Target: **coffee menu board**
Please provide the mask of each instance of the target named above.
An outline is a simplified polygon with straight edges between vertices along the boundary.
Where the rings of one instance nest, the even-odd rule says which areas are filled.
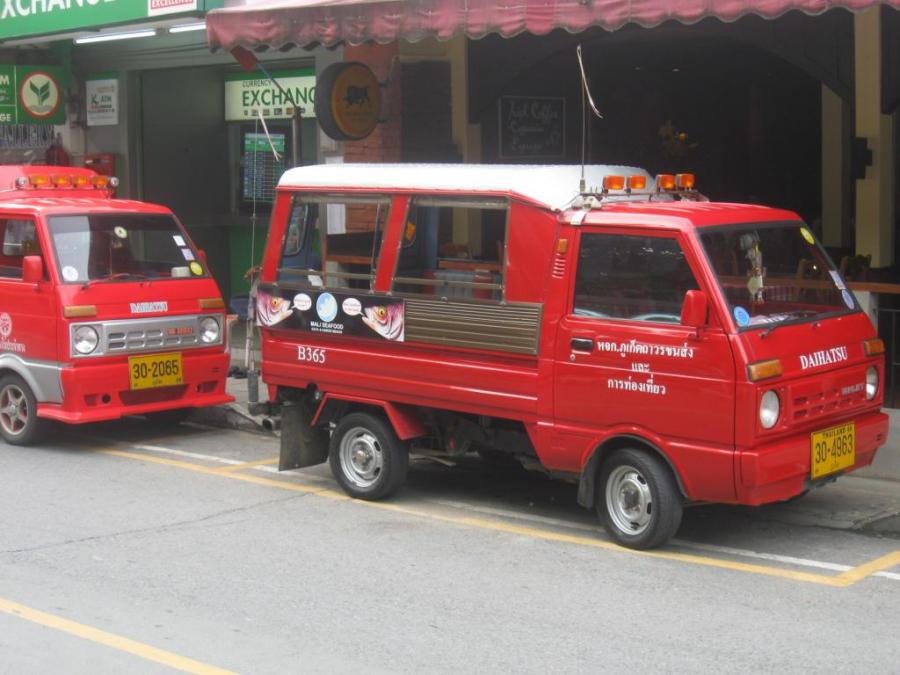
[[[535,97],[505,96],[499,100],[499,156],[504,159],[561,158],[565,156],[565,99],[561,97]]]
[[[280,178],[285,169],[284,155],[286,146],[286,134],[272,133],[269,138],[263,133],[248,133],[244,133],[244,143],[242,161],[243,176],[242,185],[242,198],[244,202],[256,201],[270,203],[274,201],[275,189]],[[273,145],[279,156],[277,160],[272,150]]]

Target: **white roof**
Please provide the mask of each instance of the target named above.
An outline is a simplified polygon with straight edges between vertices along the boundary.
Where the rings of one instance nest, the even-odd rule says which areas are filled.
[[[578,196],[582,168],[578,165],[488,165],[466,164],[324,164],[299,167],[286,171],[279,182],[279,187],[337,190],[351,188],[381,189],[386,190],[407,189],[445,193],[450,192],[463,194],[486,193],[517,195],[555,210],[563,210]],[[655,179],[641,168],[613,165],[589,165],[584,168],[587,190],[599,192],[604,175],[647,175],[647,188],[655,188]]]

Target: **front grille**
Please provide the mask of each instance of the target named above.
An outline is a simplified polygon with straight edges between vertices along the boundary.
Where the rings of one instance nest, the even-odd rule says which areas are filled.
[[[817,378],[792,385],[790,389],[793,419],[799,421],[811,420],[858,407],[867,403],[865,396],[865,370],[854,368],[838,372],[823,374]]]
[[[187,335],[167,335],[165,330],[158,329],[150,329],[146,330],[134,330],[126,332],[111,332],[107,334],[107,352],[115,352],[175,347],[192,346],[198,344],[198,338],[195,333]]]

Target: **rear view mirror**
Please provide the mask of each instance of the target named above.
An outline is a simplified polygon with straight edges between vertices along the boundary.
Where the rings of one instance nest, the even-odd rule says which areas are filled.
[[[22,278],[24,282],[33,283],[37,283],[42,281],[44,277],[43,261],[41,256],[31,255],[23,256]]]
[[[708,310],[708,299],[705,293],[699,290],[688,290],[685,296],[681,313],[680,324],[700,329],[707,324]]]

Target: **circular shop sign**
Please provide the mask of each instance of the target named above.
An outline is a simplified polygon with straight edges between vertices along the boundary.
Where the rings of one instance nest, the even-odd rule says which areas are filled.
[[[28,74],[21,82],[19,93],[19,100],[26,113],[34,119],[40,121],[52,117],[56,112],[61,102],[61,92],[60,87],[56,80],[49,74],[41,71],[36,71]]]
[[[360,140],[368,136],[377,126],[381,108],[381,92],[380,85],[375,75],[369,67],[359,62],[340,62],[328,66],[317,79],[315,98],[315,113],[321,127],[326,134],[336,140]]]

